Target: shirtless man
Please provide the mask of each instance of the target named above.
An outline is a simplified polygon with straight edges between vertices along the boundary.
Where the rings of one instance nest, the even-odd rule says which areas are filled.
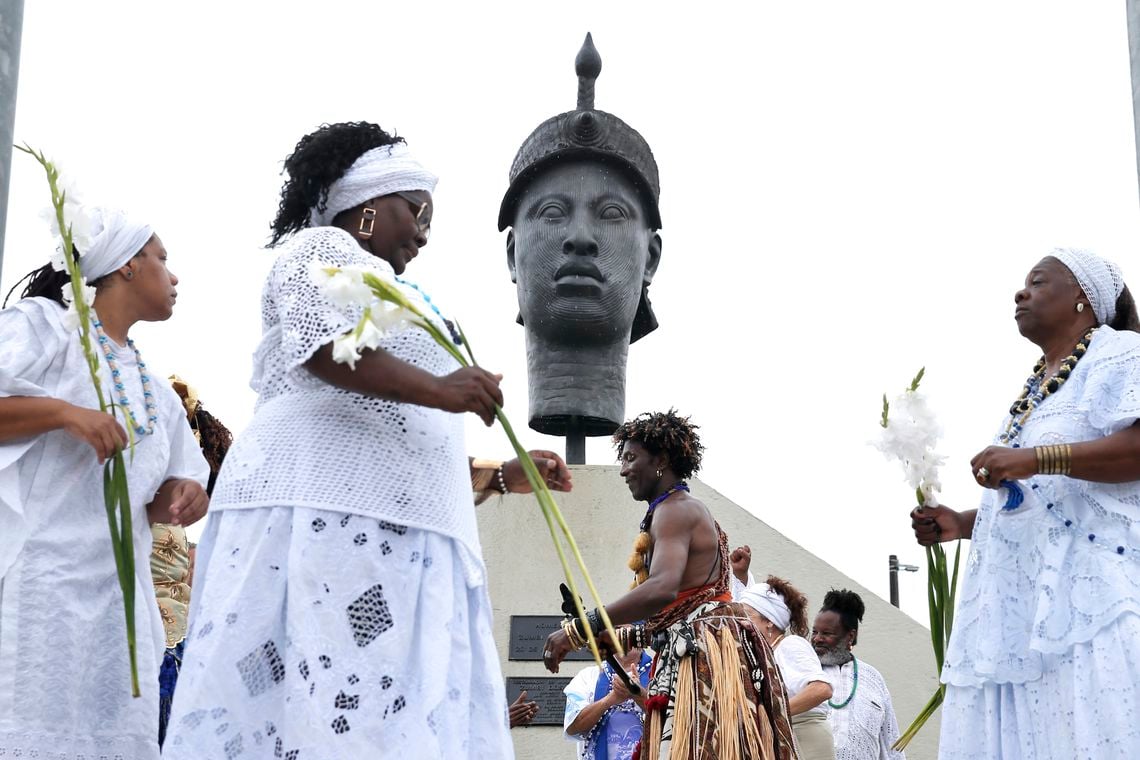
[[[657,654],[646,703],[646,722],[640,757],[650,760],[669,757],[673,742],[687,748],[685,758],[719,757],[727,745],[735,745],[737,757],[788,760],[795,757],[785,691],[770,648],[729,592],[730,567],[727,540],[705,504],[690,494],[686,479],[699,470],[703,448],[694,425],[671,410],[664,413],[647,413],[623,424],[614,434],[622,475],[635,500],[649,502],[630,566],[637,573],[634,589],[606,607],[623,647],[651,644]],[[548,637],[543,658],[547,668],[556,673],[560,662],[585,637],[580,622],[576,629],[555,631]],[[596,609],[587,616],[593,631],[601,630]],[[613,646],[607,634],[599,637],[603,646]]]

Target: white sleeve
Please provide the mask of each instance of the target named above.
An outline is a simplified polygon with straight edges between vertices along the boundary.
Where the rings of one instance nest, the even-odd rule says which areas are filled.
[[[361,307],[339,307],[327,298],[313,279],[312,270],[313,266],[342,267],[357,263],[357,252],[350,248],[354,244],[341,229],[326,228],[308,232],[278,259],[271,270],[264,295],[266,310],[273,313],[281,327],[281,350],[294,367],[303,364],[321,347],[355,327],[363,313]]]
[[[824,673],[818,657],[807,641],[801,637],[788,634],[775,651],[777,662],[790,696],[798,695],[810,683],[817,681],[830,684]]]
[[[45,299],[26,299],[0,311],[0,397],[48,397],[54,394],[56,380],[49,378],[52,365],[67,348],[67,335],[58,320],[63,308]],[[20,461],[37,440],[33,436],[0,443],[0,579],[8,571],[23,545],[30,530],[25,513],[23,488],[20,482]]]
[[[563,690],[566,697],[566,704],[564,716],[564,736],[571,741],[577,741],[580,737],[570,734],[567,730],[583,709],[593,702],[593,694],[596,687],[599,670],[595,664],[582,669]]]
[[[163,420],[172,420],[165,427],[169,440],[170,456],[164,481],[174,479],[188,479],[197,481],[205,488],[208,482],[210,473],[209,466],[202,453],[200,445],[195,438],[187,420],[184,407],[176,392],[168,385],[166,380],[152,377],[151,380],[161,400]]]
[[[741,582],[735,575],[730,573],[730,591],[734,601],[739,601],[741,595],[747,588],[755,584],[753,573],[749,570],[747,575],[748,579],[747,584]]]

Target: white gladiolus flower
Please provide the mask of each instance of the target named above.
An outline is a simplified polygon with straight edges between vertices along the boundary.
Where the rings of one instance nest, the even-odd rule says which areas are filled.
[[[937,471],[946,459],[934,450],[942,430],[922,393],[908,390],[890,402],[889,414],[886,427],[882,429],[881,438],[872,444],[888,458],[897,459],[903,467],[906,480],[912,488],[922,492],[925,506],[936,506],[938,502],[935,492],[941,489]]]
[[[398,307],[388,301],[380,301],[371,307],[368,316],[369,321],[381,332],[385,335],[390,335],[408,326],[409,321],[414,315],[404,309]]]
[[[359,336],[357,339],[358,350],[363,348],[374,349],[378,348],[382,339],[385,337],[385,332],[380,329],[369,319],[363,319],[355,332],[359,332]]]
[[[75,303],[70,303],[67,309],[61,319],[63,325],[67,331],[74,331],[78,329],[80,325],[80,319]],[[70,290],[69,285],[67,290]]]
[[[363,282],[362,273],[359,269],[351,269],[346,267],[341,269],[329,277],[321,287],[323,292],[329,300],[338,306],[368,306],[374,298],[371,288]]]
[[[336,362],[349,365],[354,371],[356,361],[360,359],[360,351],[356,335],[356,331],[353,330],[338,338],[333,340],[332,357]]]

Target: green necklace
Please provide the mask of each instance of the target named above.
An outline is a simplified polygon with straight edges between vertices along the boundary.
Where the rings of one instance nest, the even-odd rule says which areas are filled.
[[[858,684],[858,662],[856,658],[852,658],[854,674],[853,675],[853,685],[851,691],[846,700],[839,704],[836,704],[829,699],[828,698],[827,705],[833,709],[843,709],[849,704],[855,695]]]

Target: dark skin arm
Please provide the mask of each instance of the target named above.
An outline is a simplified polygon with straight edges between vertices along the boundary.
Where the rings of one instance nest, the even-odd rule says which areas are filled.
[[[503,399],[499,384],[501,377],[477,367],[463,368],[442,377],[438,377],[399,359],[381,349],[365,350],[353,369],[332,359],[332,344],[325,344],[304,365],[309,371],[324,382],[351,391],[392,401],[419,405],[456,413],[471,412],[476,414],[489,426],[494,423],[495,405],[502,406]]]
[[[1071,470],[1068,477],[1100,483],[1122,483],[1140,480],[1140,423],[1100,439],[1071,444]],[[978,483],[989,488],[998,488],[1001,480],[1020,480],[1038,473],[1036,454],[1032,448],[1013,448],[990,446],[978,453],[971,461],[972,472],[976,473],[984,467],[990,474]]]
[[[163,523],[179,525],[190,525],[204,517],[207,511],[209,499],[204,488],[196,481],[188,479],[171,479],[164,482],[153,499],[147,506],[148,519],[150,523]]]
[[[100,465],[118,449],[128,446],[128,437],[122,425],[109,414],[98,410],[79,407],[59,399],[43,397],[0,397],[0,443],[35,436],[56,430],[63,430],[74,438],[91,446]]]
[[[660,505],[655,512],[650,530],[652,558],[649,579],[605,608],[615,626],[649,618],[676,599],[681,590],[699,586],[705,582],[716,555],[718,544],[711,517],[702,503],[689,495],[685,494]],[[548,670],[557,674],[559,662],[572,650],[568,639],[562,630],[549,634],[544,651],[544,662]],[[603,632],[598,641],[605,647],[610,647],[608,634]]]

